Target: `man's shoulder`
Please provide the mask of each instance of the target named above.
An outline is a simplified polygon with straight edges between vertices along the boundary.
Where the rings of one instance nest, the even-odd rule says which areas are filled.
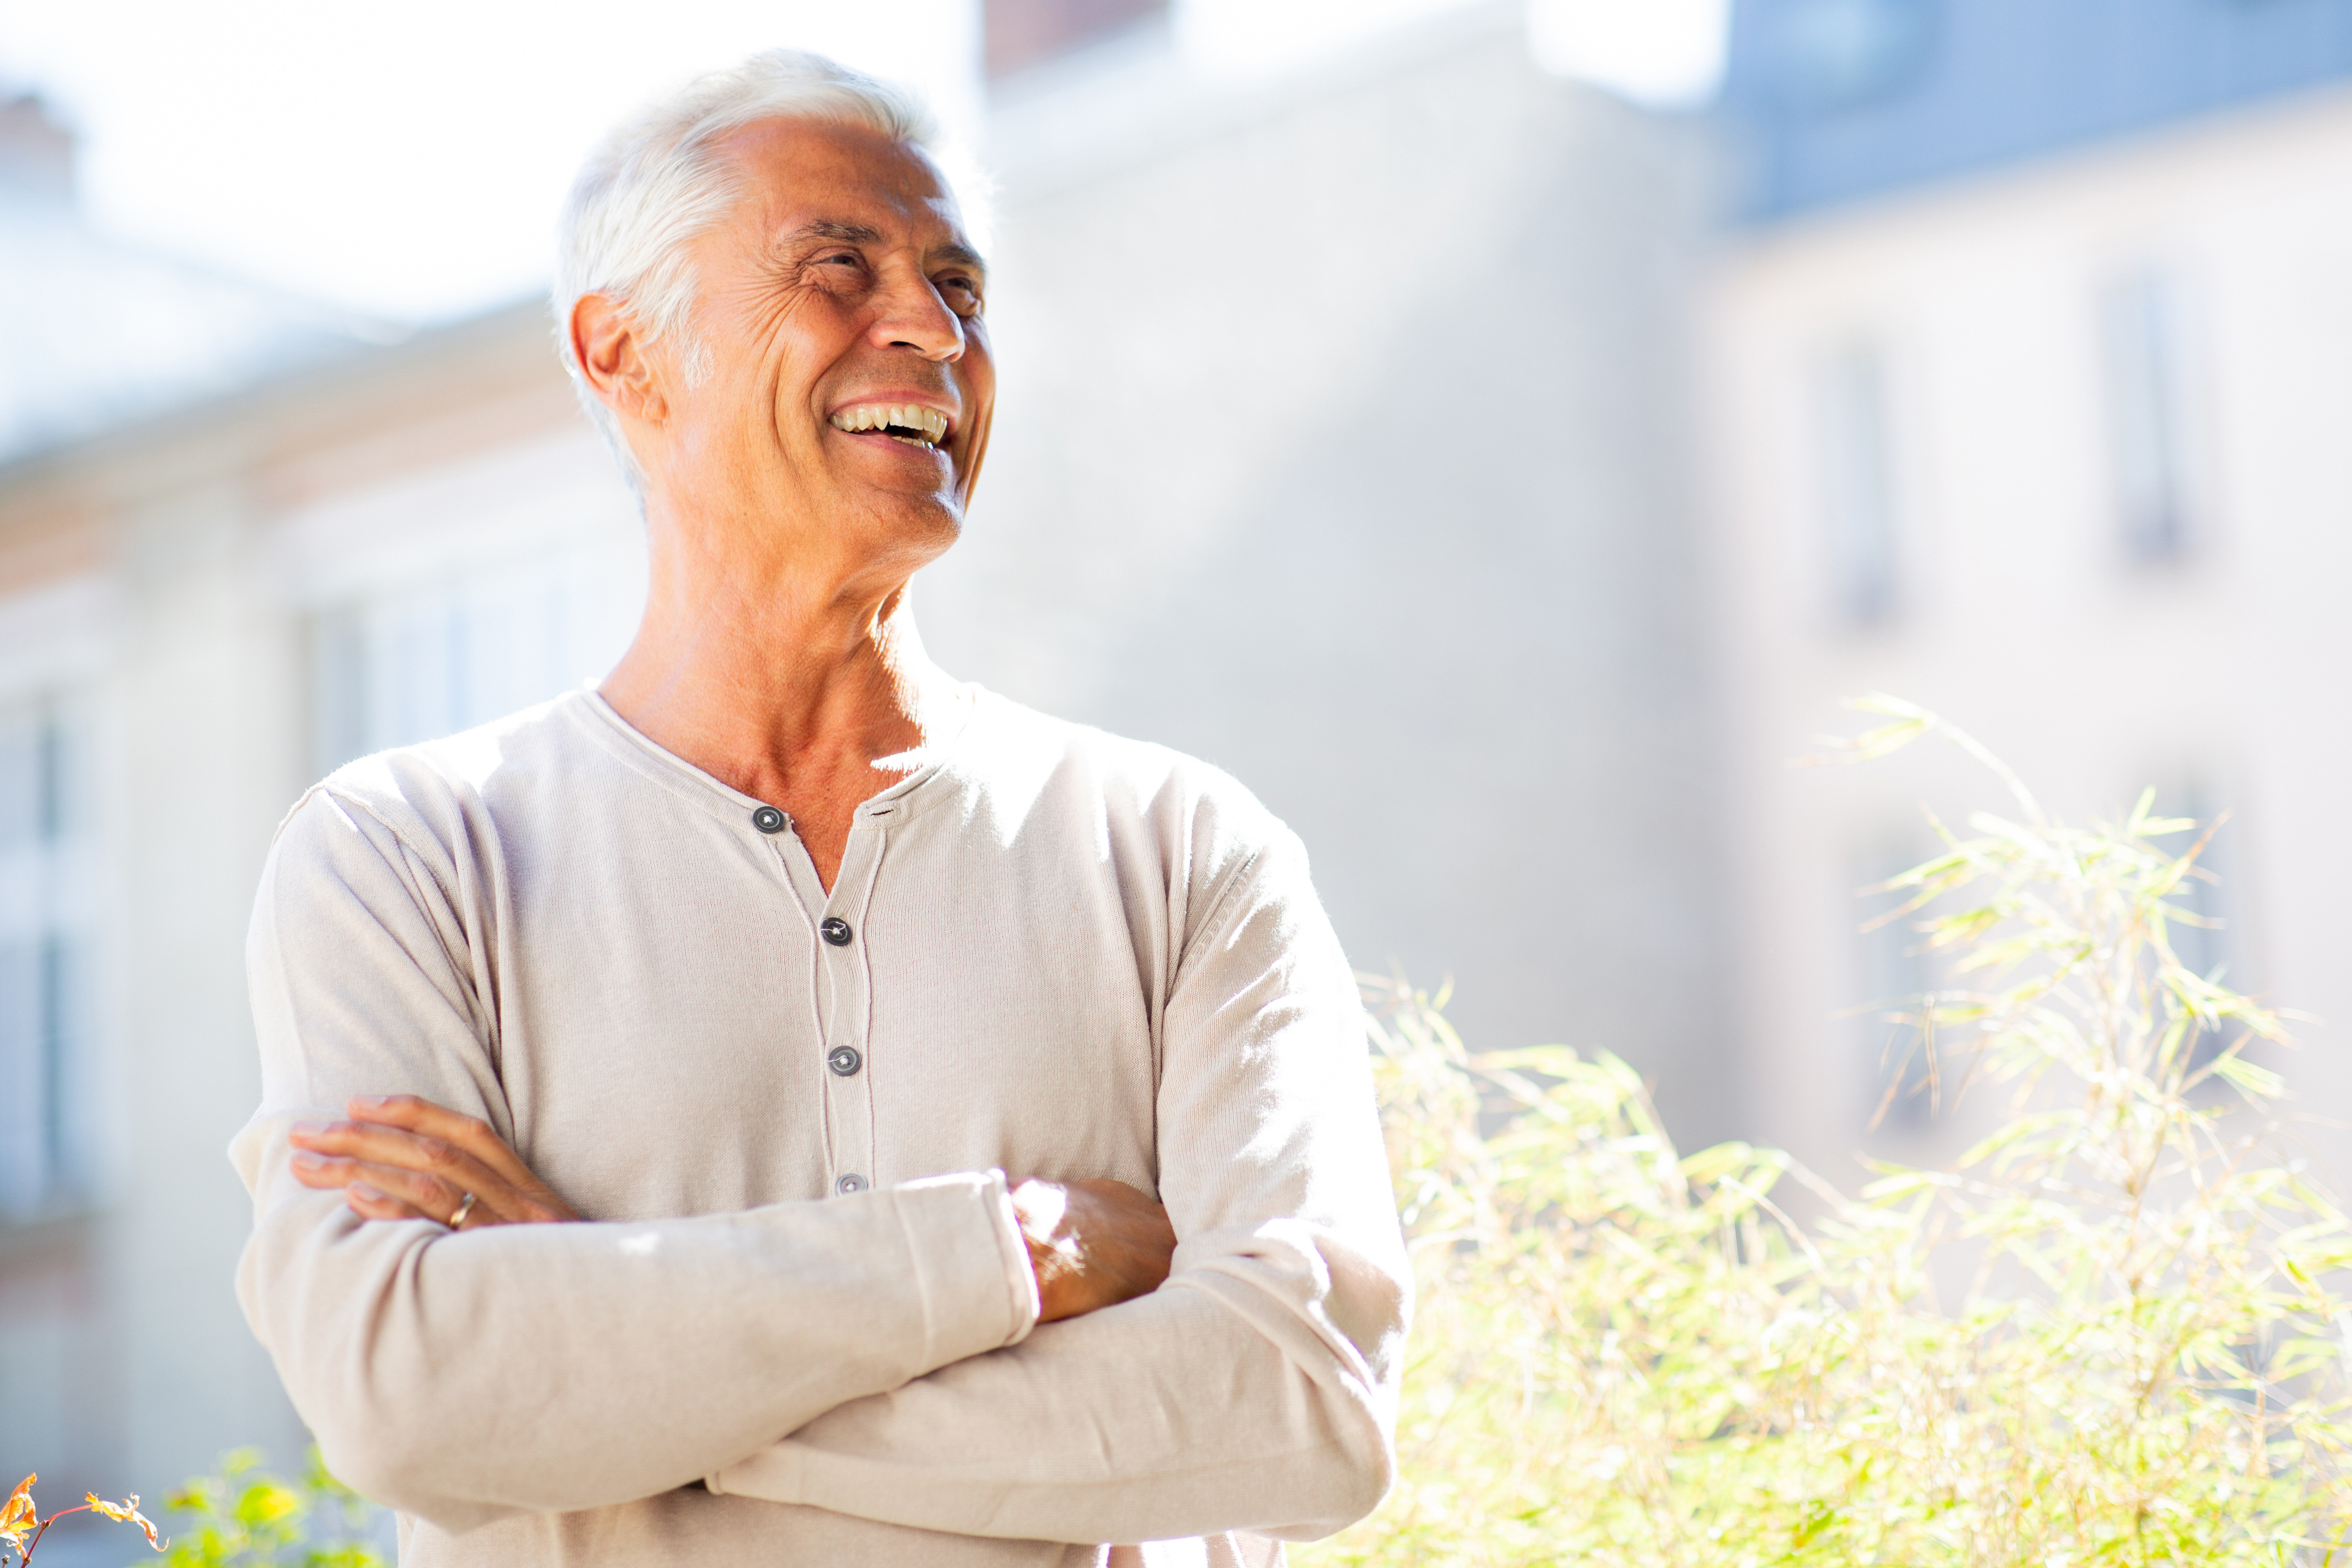
[[[417,849],[446,846],[464,836],[467,817],[488,817],[491,799],[517,784],[575,774],[595,748],[587,744],[575,709],[589,699],[582,692],[572,692],[463,731],[423,742],[390,748],[347,763],[313,785],[289,814],[279,835],[308,816],[363,816]]]
[[[1221,767],[1163,743],[1123,736],[1095,726],[1050,716],[996,694],[982,692],[970,743],[961,749],[963,764],[983,789],[1034,801],[1054,795],[1072,807],[1104,814],[1113,827],[1130,826],[1165,841],[1181,840],[1190,858],[1223,861],[1235,856],[1253,857],[1275,842],[1292,839],[1288,830],[1246,785]]]

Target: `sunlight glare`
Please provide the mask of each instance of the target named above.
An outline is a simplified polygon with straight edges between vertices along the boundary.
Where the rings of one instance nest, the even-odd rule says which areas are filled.
[[[1711,98],[1723,74],[1730,0],[1528,0],[1528,21],[1530,51],[1540,67],[1558,75],[1585,80],[1651,108],[1689,108]]]

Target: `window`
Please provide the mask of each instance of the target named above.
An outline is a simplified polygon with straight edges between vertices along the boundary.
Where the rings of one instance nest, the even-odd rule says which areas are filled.
[[[2111,280],[2101,292],[2099,306],[2100,343],[2107,408],[2112,485],[2116,518],[2126,552],[2135,559],[2152,563],[2174,559],[2185,552],[2189,535],[2179,412],[2179,310],[2175,289],[2162,273],[2140,268]]]
[[[2195,865],[2206,875],[2187,879],[2166,901],[2187,917],[2167,920],[2167,940],[2178,960],[2191,972],[2236,989],[2251,989],[2253,982],[2244,971],[2244,944],[2232,916],[2244,903],[2231,851],[2232,830],[2208,781],[2193,773],[2169,789],[2158,788],[2154,805],[2156,814],[2193,820],[2198,826],[2157,841],[2163,851],[2176,856],[2187,853],[2202,837],[2206,840]],[[2233,1038],[2228,1031],[2201,1033],[2191,1051],[2191,1065],[2202,1065]]]
[[[2191,918],[2168,922],[2167,940],[2182,965],[2204,978],[2230,982],[2231,954],[2222,878],[2228,873],[2223,840],[2226,825],[2202,848],[2196,863],[2209,877],[2188,879],[2168,901]],[[2199,822],[2199,835],[2212,826],[2216,816],[2196,792],[2178,792],[2169,802],[2159,802],[2158,810],[2175,809]],[[2196,835],[2184,834],[2164,843],[2172,853],[2185,853],[2196,841]]]
[[[359,756],[462,731],[558,695],[607,671],[625,648],[642,603],[641,566],[604,546],[583,545],[349,602],[315,616],[311,629],[313,764],[320,776]]]
[[[0,705],[0,1213],[21,1219],[62,1205],[86,1191],[90,1163],[83,1115],[91,1034],[90,947],[97,888],[90,853],[85,736],[74,704],[53,696]]]
[[[1820,367],[1817,397],[1821,446],[1821,498],[1835,610],[1841,620],[1864,625],[1885,619],[1895,607],[1897,584],[1896,525],[1885,374],[1882,353],[1873,344],[1854,342],[1828,354]]]
[[[1878,890],[1885,882],[1928,858],[1935,850],[1908,833],[1887,836],[1855,856],[1861,915],[1855,975],[1859,984],[1857,1039],[1864,1059],[1862,1079],[1868,1126],[1905,1130],[1927,1126],[1956,1085],[1943,1076],[1953,1065],[1943,1058],[1931,1058],[1931,1046],[1916,1024],[1922,998],[1934,988],[1932,966],[1917,926],[1924,913],[1896,914],[1913,895],[1911,889]]]

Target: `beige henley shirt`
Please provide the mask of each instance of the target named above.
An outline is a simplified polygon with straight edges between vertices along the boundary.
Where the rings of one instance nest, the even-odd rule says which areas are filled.
[[[1178,754],[1054,721],[971,688],[968,720],[908,778],[861,805],[830,895],[787,823],[642,737],[585,691],[468,733],[354,763],[310,792],[280,827],[257,896],[247,958],[264,1075],[263,1105],[231,1149],[257,1206],[238,1279],[243,1307],[338,1474],[401,1510],[403,1563],[415,1566],[1259,1563],[1367,1512],[1384,1489],[1408,1279],[1374,1116],[1355,990],[1294,837],[1230,778]],[[338,1114],[348,1095],[405,1091],[484,1117],[590,1223],[450,1233],[429,1222],[366,1223],[289,1175],[288,1123]],[[1002,1174],[1126,1180],[1166,1204],[1181,1241],[1169,1283],[1133,1302],[1044,1327]]]

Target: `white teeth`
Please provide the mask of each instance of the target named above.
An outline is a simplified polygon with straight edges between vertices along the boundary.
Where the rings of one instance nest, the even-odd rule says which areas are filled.
[[[917,445],[929,446],[944,438],[950,426],[946,415],[923,405],[867,404],[841,410],[830,417],[835,427],[850,433],[890,427],[923,432],[921,437],[895,437]]]

